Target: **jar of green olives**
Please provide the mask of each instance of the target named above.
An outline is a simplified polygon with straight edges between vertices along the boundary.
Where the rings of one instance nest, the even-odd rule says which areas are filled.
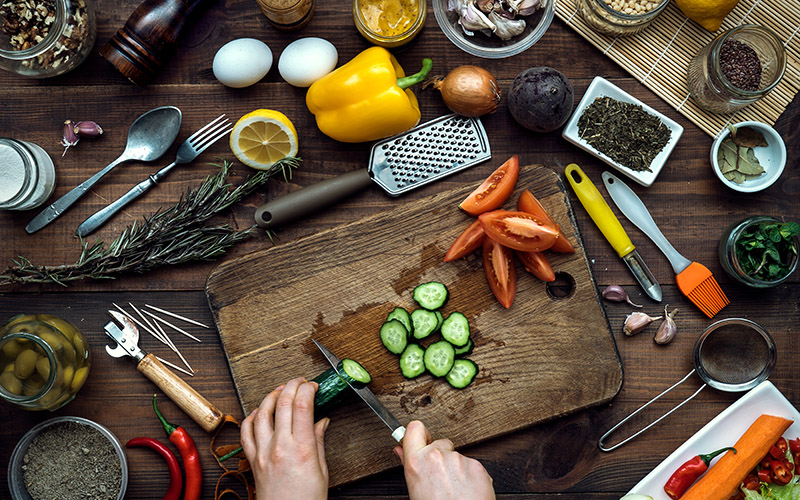
[[[58,317],[44,314],[17,315],[0,328],[0,396],[7,401],[27,410],[56,410],[72,400],[87,379],[90,366],[90,352],[85,338],[74,325]]]

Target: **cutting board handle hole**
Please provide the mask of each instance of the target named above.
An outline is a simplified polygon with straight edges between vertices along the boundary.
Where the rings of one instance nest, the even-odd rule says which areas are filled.
[[[570,297],[575,293],[576,283],[574,278],[569,274],[565,272],[557,272],[555,275],[555,280],[551,282],[546,283],[546,290],[549,297],[555,300],[561,300]]]

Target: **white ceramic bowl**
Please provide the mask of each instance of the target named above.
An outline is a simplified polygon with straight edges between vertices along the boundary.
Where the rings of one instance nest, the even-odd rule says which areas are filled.
[[[582,149],[588,152],[642,186],[649,187],[656,179],[682,134],[684,129],[681,125],[648,106],[598,75],[592,82],[562,132],[562,137]],[[650,171],[635,171],[622,165],[595,149],[580,137],[578,130],[578,121],[584,111],[597,97],[609,97],[622,102],[627,102],[639,105],[647,112],[659,118],[671,131],[670,140],[652,161]]]
[[[432,0],[435,18],[441,29],[450,41],[466,52],[479,57],[495,59],[509,57],[520,53],[529,48],[542,37],[552,22],[555,11],[556,0],[542,0],[543,6],[531,15],[522,17],[527,22],[524,32],[508,40],[503,40],[495,35],[487,36],[480,32],[476,32],[471,36],[466,35],[458,22],[459,18],[457,13],[448,11],[448,0]]]
[[[758,130],[766,139],[768,146],[752,148],[756,157],[765,171],[761,176],[738,184],[725,178],[721,172],[718,161],[718,153],[722,141],[730,135],[730,130],[726,127],[716,136],[710,151],[710,163],[715,174],[727,187],[740,192],[757,192],[765,189],[772,185],[780,176],[784,170],[787,159],[787,151],[784,141],[774,128],[764,123],[752,121],[744,121],[732,125],[736,128],[748,127]]]

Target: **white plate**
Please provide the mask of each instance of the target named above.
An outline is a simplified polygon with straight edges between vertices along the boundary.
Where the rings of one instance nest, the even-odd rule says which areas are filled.
[[[783,437],[792,438],[800,437],[800,413],[781,393],[771,382],[765,380],[723,411],[685,442],[631,489],[629,493],[649,495],[655,500],[671,500],[662,489],[667,480],[680,465],[698,454],[710,453],[718,449],[733,445],[738,439],[761,414],[768,414],[788,418],[794,421]]]
[[[594,78],[563,131],[562,135],[565,139],[600,159],[634,181],[643,186],[648,187],[653,183],[662,169],[684,130],[682,126],[628,94],[600,76]],[[640,105],[646,111],[660,119],[672,132],[670,140],[654,159],[651,165],[651,171],[637,172],[618,163],[609,157],[595,149],[579,136],[577,123],[585,108],[589,106],[596,98],[607,96],[619,101]]]

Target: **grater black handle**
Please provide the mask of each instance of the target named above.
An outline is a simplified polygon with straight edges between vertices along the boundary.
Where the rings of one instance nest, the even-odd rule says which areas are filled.
[[[273,228],[295,220],[329,206],[350,196],[369,186],[373,182],[367,169],[359,169],[326,180],[295,191],[267,202],[256,210],[255,217],[257,225],[263,228]]]

